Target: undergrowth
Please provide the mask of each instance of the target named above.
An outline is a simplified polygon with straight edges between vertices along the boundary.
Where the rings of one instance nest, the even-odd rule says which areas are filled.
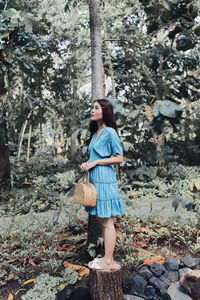
[[[80,254],[86,247],[87,231],[87,216],[83,208],[73,202],[67,193],[76,177],[76,171],[72,169],[65,158],[51,158],[49,152],[39,151],[31,158],[29,162],[13,160],[12,168],[15,170],[12,190],[1,192],[0,214],[5,225],[0,227],[0,287],[6,287],[11,281],[16,281],[20,284],[34,276],[36,280],[33,287],[22,298],[23,300],[32,299],[54,299],[56,292],[64,285],[77,282],[80,278],[77,271],[65,267],[64,262],[83,265],[84,261]],[[153,167],[149,168],[143,167],[125,172],[119,181],[122,192],[122,197],[126,210],[126,215],[116,219],[117,239],[115,258],[129,269],[135,269],[146,260],[159,255],[158,259],[164,259],[186,254],[200,257],[199,216],[199,196],[200,190],[199,181],[200,173],[197,167],[187,167],[179,165],[169,165],[163,168]],[[134,210],[137,201],[153,201],[159,198],[172,198],[175,209],[182,203],[183,207],[188,201],[194,203],[196,212],[191,220],[184,221],[173,218],[162,222],[154,220],[153,215],[143,219],[135,218],[129,212]],[[98,245],[89,245],[87,250],[92,257],[96,257],[96,250],[102,243],[102,239],[98,239]]]

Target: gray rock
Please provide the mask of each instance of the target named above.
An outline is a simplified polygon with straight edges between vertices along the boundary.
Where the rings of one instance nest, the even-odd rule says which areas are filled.
[[[163,293],[165,294],[158,294],[156,298],[153,300],[171,300],[171,298],[169,294],[167,293]]]
[[[151,286],[148,286],[145,288],[144,295],[145,300],[154,300],[156,296],[156,290],[155,288]]]
[[[161,275],[161,274],[165,272],[165,267],[162,265],[158,263],[154,262],[150,265],[149,264],[149,268],[152,273],[157,277]]]
[[[171,282],[169,283],[173,283],[179,280],[179,275],[178,271],[167,271],[162,275],[165,277]]]
[[[92,300],[92,297],[91,297],[89,288],[83,287],[77,287],[73,292],[69,298],[65,298],[62,300],[68,300],[66,299],[73,300]]]
[[[153,275],[153,273],[149,270],[147,266],[143,266],[138,270],[137,274],[142,276],[143,277],[147,280],[151,278]]]
[[[166,260],[163,265],[164,265],[165,269],[169,271],[177,271],[179,270],[179,266],[180,260],[176,259],[168,259],[170,260]]]
[[[128,295],[124,295],[124,299],[127,300],[146,300],[144,298],[136,297],[138,296]]]
[[[71,285],[68,285],[62,290],[56,294],[56,300],[65,300],[69,299],[73,292],[74,292],[75,288],[74,286],[70,284]]]
[[[175,282],[177,283],[174,283],[170,286],[168,290],[168,294],[170,295],[172,300],[192,300],[192,298],[186,294],[180,289],[179,282]]]
[[[200,269],[200,258],[195,258],[196,264],[195,270],[196,269]]]
[[[185,266],[189,268],[194,268],[196,265],[196,260],[192,257],[188,255],[189,256],[182,256],[180,260],[180,266]]]
[[[138,295],[142,295],[144,294],[144,290],[147,284],[147,282],[142,276],[135,274],[133,275],[131,275],[124,279],[123,284],[123,292],[127,294],[133,295],[137,294]]]
[[[149,283],[154,287],[155,287],[156,290],[162,292],[162,293],[166,293],[167,291],[167,290],[164,283],[160,280],[154,276],[153,277],[149,279]]]
[[[186,267],[179,270],[179,278],[180,278],[186,274],[189,270],[190,270],[192,269]]]
[[[169,287],[171,283],[169,279],[162,275],[158,277],[160,278],[159,279],[165,284],[165,285],[167,289]]]

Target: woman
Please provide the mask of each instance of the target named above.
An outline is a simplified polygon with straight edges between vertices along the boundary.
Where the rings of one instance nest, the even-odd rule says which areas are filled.
[[[86,172],[90,170],[90,182],[95,185],[97,192],[97,203],[96,207],[86,208],[86,211],[93,215],[95,215],[102,226],[103,230],[105,254],[103,258],[95,258],[93,261],[89,262],[89,267],[97,269],[114,268],[119,266],[113,262],[113,256],[116,240],[116,234],[114,224],[112,217],[120,215],[124,213],[124,208],[120,198],[113,164],[120,164],[123,160],[123,152],[117,132],[117,127],[113,111],[113,106],[108,100],[102,99],[97,99],[93,104],[90,116],[90,134],[91,132],[89,147],[89,160],[86,162],[81,164],[80,168]]]

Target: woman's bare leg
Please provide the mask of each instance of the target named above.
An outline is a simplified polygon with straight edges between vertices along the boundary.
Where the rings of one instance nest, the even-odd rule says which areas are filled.
[[[97,218],[100,223],[101,223],[103,229],[104,245],[105,252],[104,256],[100,261],[103,263],[107,264],[111,264],[113,260],[113,256],[115,248],[116,238],[116,233],[113,220],[112,218],[99,218],[99,217]]]

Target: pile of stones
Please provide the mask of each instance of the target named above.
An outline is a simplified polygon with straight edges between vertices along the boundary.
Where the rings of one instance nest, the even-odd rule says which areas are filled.
[[[155,262],[148,266],[143,266],[138,269],[137,273],[130,275],[124,279],[123,284],[123,288],[124,294],[133,295],[140,297],[146,300],[165,300],[172,299],[168,293],[168,289],[171,284],[176,282],[185,274],[191,269],[200,270],[200,258],[193,258],[190,256],[183,256],[179,259],[170,259],[165,261],[163,265]]]
[[[129,276],[123,280],[123,292],[127,299],[133,299],[156,300],[170,300],[172,299],[168,291],[169,286],[174,283],[179,281],[180,278],[190,270],[200,270],[200,258],[193,258],[190,256],[183,256],[179,259],[170,259],[165,261],[163,265],[158,263],[154,262],[150,265],[141,267],[133,274]],[[91,300],[90,290],[86,287],[80,287],[76,288],[72,285],[69,285],[61,291],[56,295],[56,300]]]

